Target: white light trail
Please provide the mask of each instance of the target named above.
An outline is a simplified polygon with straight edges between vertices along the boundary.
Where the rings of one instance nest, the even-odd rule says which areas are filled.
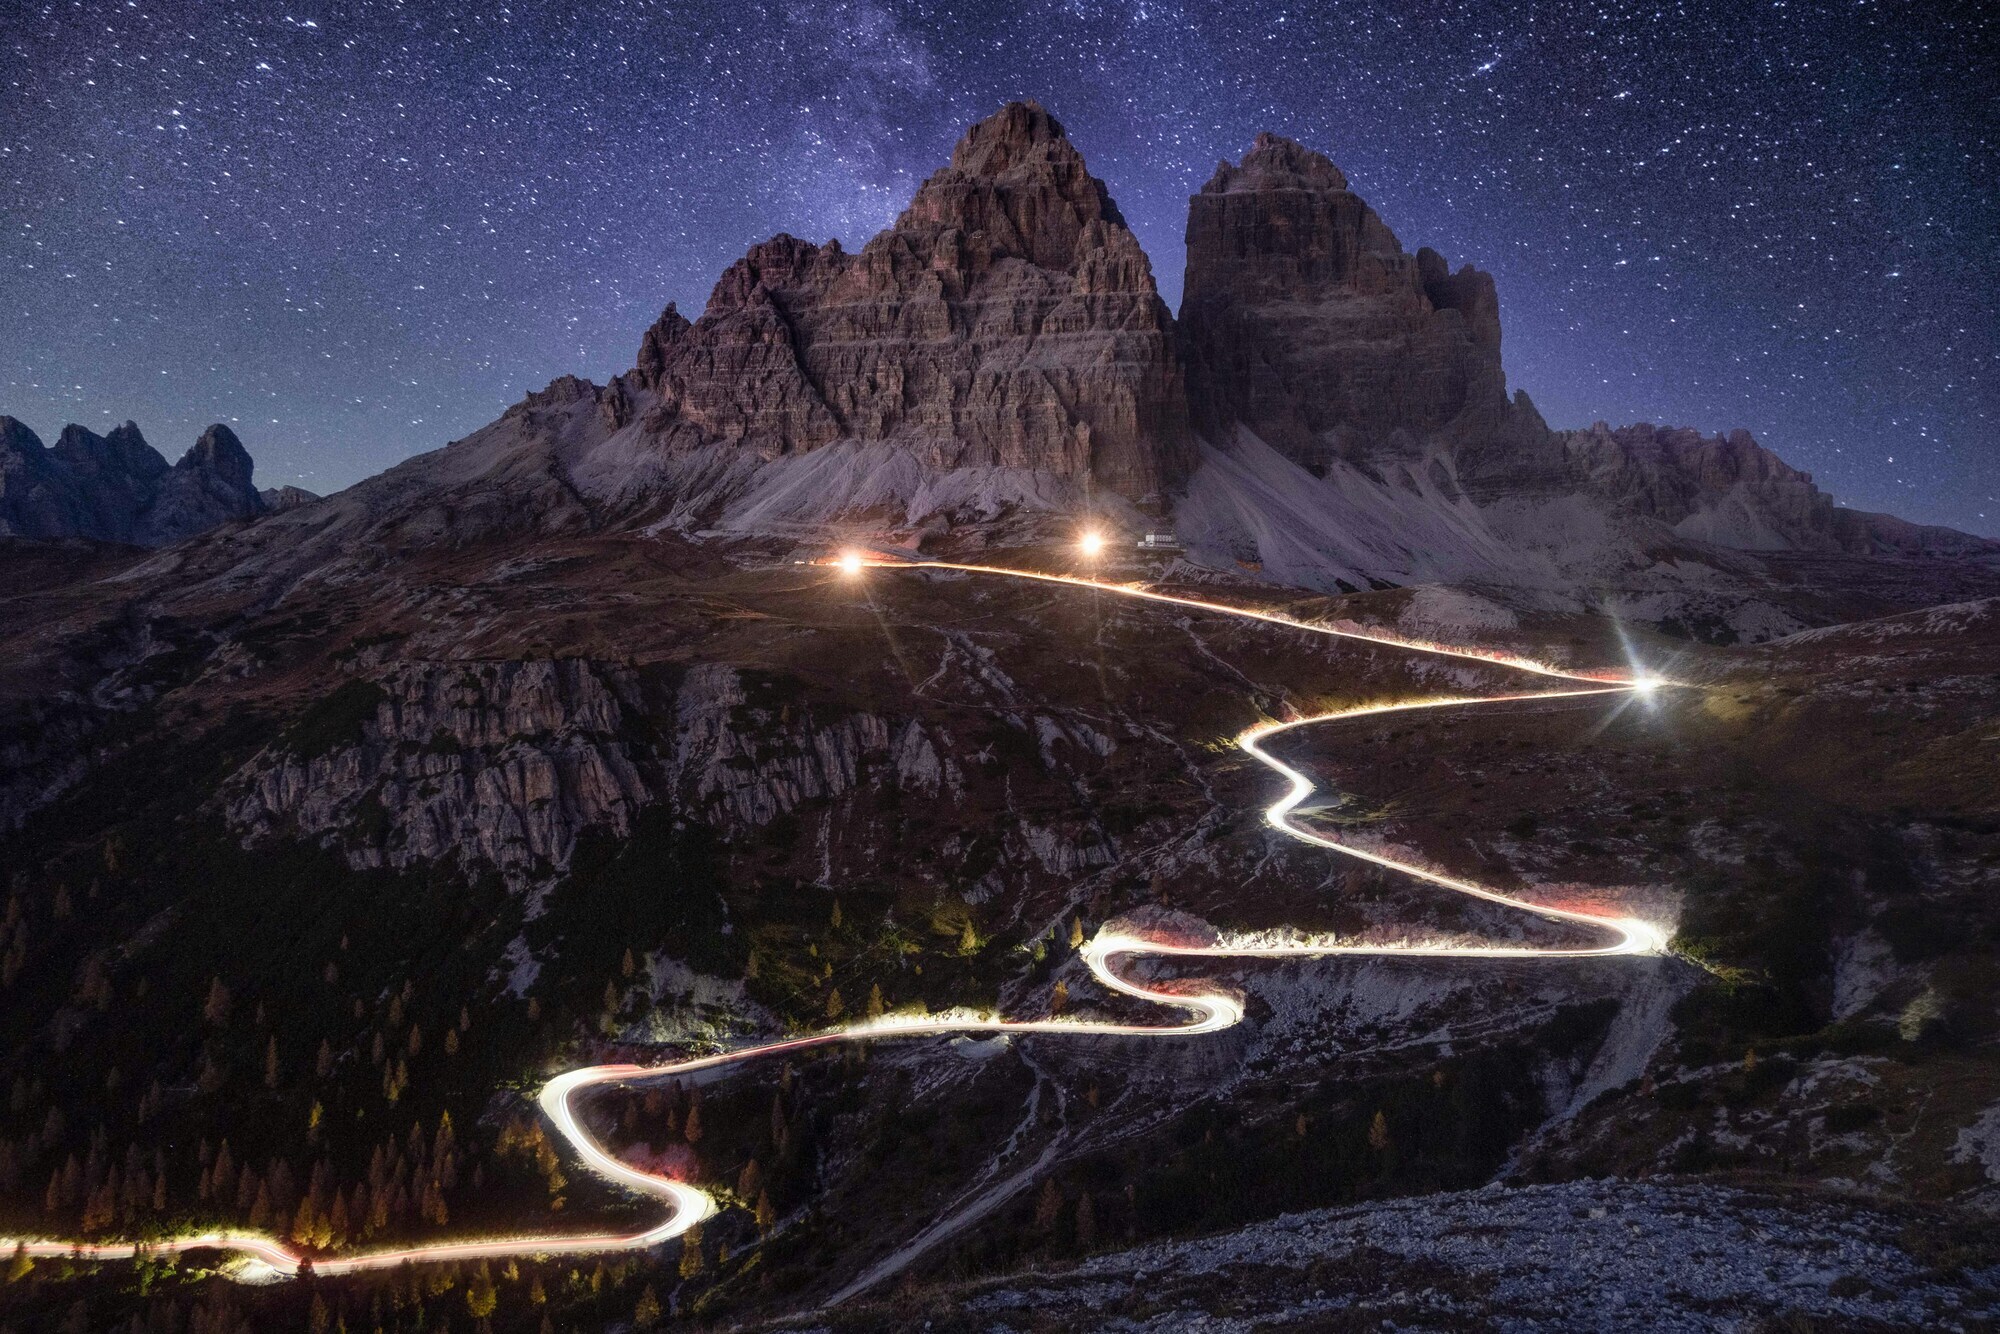
[[[1659,954],[1666,949],[1667,933],[1659,924],[1544,905],[1339,841],[1295,823],[1290,817],[1314,790],[1310,779],[1264,749],[1269,738],[1309,726],[1389,713],[1617,694],[1651,694],[1667,682],[1647,674],[1613,680],[1490,650],[1417,641],[1352,627],[1316,625],[1283,615],[1083,577],[981,565],[872,559],[849,549],[832,560],[843,575],[854,578],[865,567],[957,571],[1083,588],[1398,649],[1482,662],[1576,684],[1565,689],[1488,696],[1446,697],[1356,707],[1250,728],[1235,739],[1240,748],[1288,781],[1286,793],[1263,812],[1268,825],[1300,841],[1482,900],[1607,934],[1607,944],[1581,947],[1484,946],[1247,940],[1194,946],[1102,929],[1080,951],[1088,971],[1106,990],[1186,1012],[1183,1022],[1152,1026],[1065,1018],[1012,1021],[989,1015],[888,1016],[800,1038],[656,1065],[618,1064],[585,1067],[559,1075],[542,1088],[537,1101],[555,1129],[589,1169],[636,1192],[657,1197],[670,1207],[664,1222],[637,1233],[500,1237],[310,1258],[262,1232],[217,1230],[153,1240],[92,1243],[32,1238],[0,1238],[0,1255],[24,1246],[29,1256],[111,1260],[202,1250],[237,1252],[252,1261],[241,1277],[295,1276],[308,1265],[316,1275],[340,1275],[413,1263],[643,1250],[675,1238],[718,1211],[714,1196],[694,1185],[622,1163],[595,1141],[574,1114],[573,1096],[591,1086],[644,1083],[844,1042],[948,1034],[989,1033],[1148,1037],[1190,1036],[1228,1029],[1245,1016],[1241,1000],[1227,991],[1181,991],[1148,986],[1119,973],[1112,961],[1140,957],[1230,959],[1397,956],[1491,959],[1578,958]]]

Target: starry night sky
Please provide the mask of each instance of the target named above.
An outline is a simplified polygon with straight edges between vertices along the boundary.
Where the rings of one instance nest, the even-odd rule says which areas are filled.
[[[774,3],[770,1],[427,4],[316,0],[0,3],[0,408],[42,431],[135,419],[171,458],[211,419],[233,422],[259,462],[259,482],[332,490],[470,430],[563,371],[602,379],[630,366],[640,333],[669,298],[698,310],[720,270],[751,243],[780,230],[857,247],[890,220],[967,124],[1012,96],[1035,96],[1054,110],[1142,237],[1170,303],[1178,304],[1186,196],[1266,127],[1327,151],[1403,240],[1494,271],[1500,286],[1510,375],[1558,426],[1643,420],[1751,430],[1847,503],[2000,535],[2000,13],[1974,4],[1320,3]]]

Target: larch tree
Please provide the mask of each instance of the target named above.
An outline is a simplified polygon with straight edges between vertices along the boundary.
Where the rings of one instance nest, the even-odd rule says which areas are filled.
[[[232,1006],[232,1000],[229,990],[217,975],[212,980],[203,1009],[203,1019],[212,1026],[220,1027],[227,1024]]]
[[[702,1246],[702,1230],[700,1224],[694,1224],[683,1236],[683,1246],[678,1269],[679,1277],[684,1280],[692,1279],[700,1275],[705,1267]]]

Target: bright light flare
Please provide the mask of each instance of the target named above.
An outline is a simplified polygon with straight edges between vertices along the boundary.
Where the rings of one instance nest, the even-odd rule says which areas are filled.
[[[1076,542],[1081,555],[1088,559],[1095,559],[1102,555],[1106,547],[1106,539],[1103,533],[1094,529],[1083,531]]]
[[[849,550],[841,553],[837,559],[836,564],[842,575],[851,578],[859,576],[866,564],[860,553]]]

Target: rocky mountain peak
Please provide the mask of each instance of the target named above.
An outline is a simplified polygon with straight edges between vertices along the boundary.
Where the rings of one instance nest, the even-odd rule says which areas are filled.
[[[1454,272],[1434,250],[1411,255],[1326,156],[1266,132],[1235,165],[1224,163],[1190,203],[1181,333],[1196,421],[1219,440],[1243,426],[1290,459],[1318,472],[1342,461],[1374,474],[1385,461],[1411,462],[1438,451],[1525,439],[1506,399],[1497,296],[1490,276],[1468,266]]]
[[[228,521],[248,518],[264,512],[265,504],[251,482],[253,463],[246,449],[228,426],[213,424],[173,467],[147,442],[137,425],[129,421],[101,436],[78,424],[68,424],[50,449],[25,425],[11,418],[0,418],[0,535],[39,538],[82,538],[155,547],[178,541]]]
[[[665,366],[670,348],[679,342],[693,325],[678,311],[676,303],[669,302],[662,314],[642,337],[635,368],[649,385]]]
[[[1086,250],[1126,241],[1145,269],[1145,285],[1151,286],[1150,269],[1103,182],[1092,176],[1057,120],[1035,102],[1012,102],[969,129],[954,149],[950,165],[929,177],[895,225],[896,232],[917,233],[944,230],[979,239],[970,249],[986,258],[1019,257],[1050,268],[1072,268]]]
[[[226,487],[249,487],[254,466],[251,456],[233,431],[221,422],[210,425],[175,465],[180,471],[204,471]]]
[[[65,425],[52,450],[53,458],[65,466],[98,478],[115,478],[122,483],[156,478],[168,470],[166,460],[146,440],[136,424],[128,420],[102,437],[77,423]]]
[[[1068,139],[1061,123],[1035,100],[1011,102],[967,130],[953,149],[948,170],[967,176],[1001,178],[1017,173],[1033,173],[1049,163],[1081,164],[1081,155]]]
[[[1289,189],[1323,192],[1346,191],[1349,184],[1340,169],[1322,154],[1269,131],[1260,132],[1239,165],[1220,161],[1212,178],[1201,188],[1204,195]]]
[[[658,461],[716,445],[733,445],[768,463],[837,445],[895,447],[925,470],[997,469],[1107,485],[1133,498],[1158,496],[1183,476],[1191,461],[1184,386],[1171,327],[1144,251],[1057,121],[1036,103],[1010,103],[966,132],[946,166],[929,176],[894,225],[854,252],[781,233],[752,247],[721,275],[700,318],[691,324],[670,306],[642,339],[636,367],[605,391],[600,418],[614,431],[640,417],[647,457],[615,465],[623,475],[657,475]],[[891,495],[904,495],[914,474],[901,464]]]

